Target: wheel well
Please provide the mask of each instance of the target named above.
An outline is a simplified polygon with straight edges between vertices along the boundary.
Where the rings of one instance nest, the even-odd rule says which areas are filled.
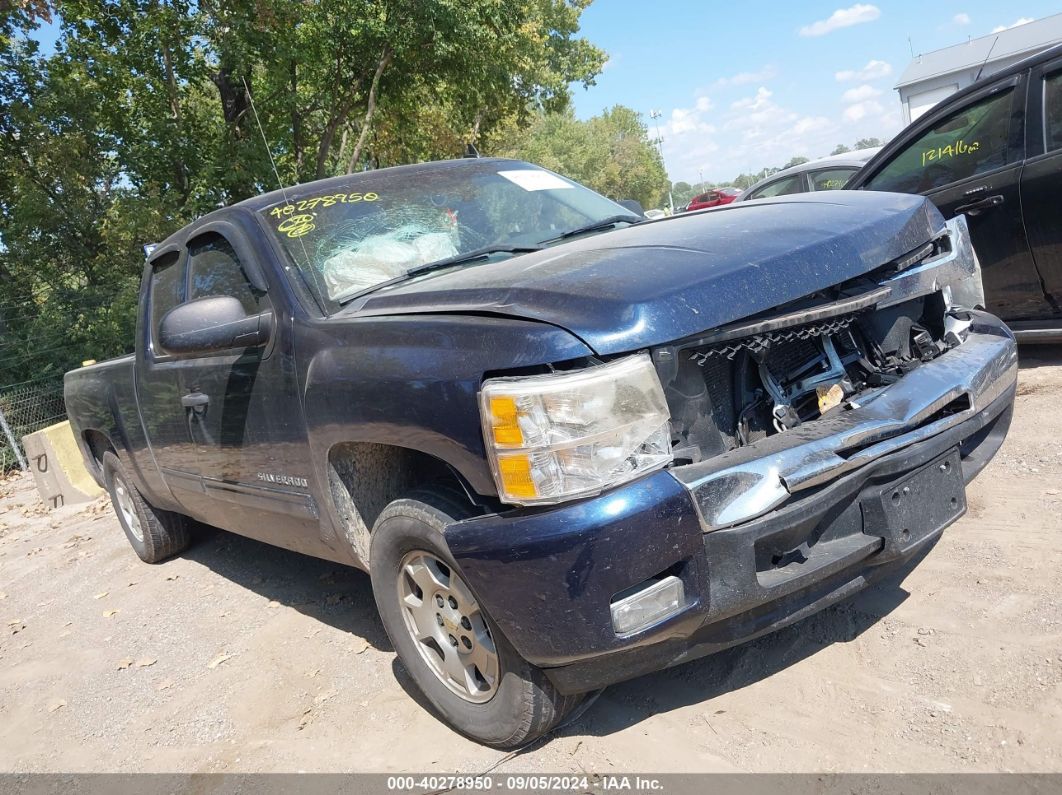
[[[454,489],[472,503],[469,490],[452,468],[442,460],[413,449],[377,443],[353,442],[337,444],[329,451],[328,471],[331,496],[349,543],[363,563],[368,564],[371,530],[381,512],[391,502],[414,488],[436,484]]]
[[[104,454],[108,451],[115,451],[115,449],[106,435],[99,431],[95,430],[86,430],[83,434],[84,441],[86,446],[91,453],[96,470],[96,474],[102,477],[102,462]]]

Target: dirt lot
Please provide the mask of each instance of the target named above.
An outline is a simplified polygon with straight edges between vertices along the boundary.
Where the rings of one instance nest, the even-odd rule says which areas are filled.
[[[366,575],[220,532],[207,534],[182,558],[152,568],[136,560],[106,502],[46,512],[28,479],[16,478],[0,485],[0,771],[481,771],[506,756],[458,737],[419,706],[376,618]],[[780,633],[736,650],[611,688],[580,719],[498,767],[499,772],[528,771],[924,771],[1062,771],[1062,349],[1024,350],[1017,415],[1004,451],[969,490],[970,510],[901,586],[881,587]]]

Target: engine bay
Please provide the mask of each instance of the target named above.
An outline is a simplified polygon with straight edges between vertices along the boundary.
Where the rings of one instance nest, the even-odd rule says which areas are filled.
[[[772,329],[768,323],[759,324],[765,331],[716,341],[694,340],[667,350],[664,360],[670,364],[671,377],[663,383],[671,415],[673,449],[677,463],[692,463],[798,427],[835,413],[858,407],[861,402],[924,363],[935,359],[961,340],[947,329],[947,303],[940,291],[882,309],[873,306],[809,322]]]

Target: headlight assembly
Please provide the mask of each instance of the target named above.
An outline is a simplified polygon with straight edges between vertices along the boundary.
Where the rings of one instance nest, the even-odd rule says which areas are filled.
[[[603,365],[572,372],[526,377],[487,379],[479,396],[486,447],[501,500],[523,505],[555,503],[596,493],[672,462],[668,407],[659,380],[648,355],[639,354]]]

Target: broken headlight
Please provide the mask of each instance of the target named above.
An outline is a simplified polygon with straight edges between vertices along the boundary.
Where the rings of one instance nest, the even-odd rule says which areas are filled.
[[[573,372],[524,377],[489,379],[483,383],[480,402],[485,442],[501,500],[516,504],[556,503],[576,497],[591,495],[672,462],[668,408],[659,379],[648,355],[638,354],[607,364]]]

